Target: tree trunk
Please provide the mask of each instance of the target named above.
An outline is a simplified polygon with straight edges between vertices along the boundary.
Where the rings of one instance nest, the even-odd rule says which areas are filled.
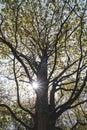
[[[49,125],[49,130],[55,130],[55,120],[51,119],[49,119],[50,124]]]
[[[38,113],[38,130],[48,130],[48,117],[47,117],[46,113],[45,113],[41,111]]]
[[[38,95],[36,103],[36,115],[37,119],[36,117],[37,121],[36,119],[37,125],[37,130],[48,130],[48,103],[47,92],[42,93],[44,92],[40,93],[38,93]],[[44,91],[44,90],[43,89],[43,91]]]
[[[45,104],[42,106],[41,107],[39,103],[38,105],[37,112],[37,117],[36,115],[37,119],[36,117],[37,121],[36,119],[37,125],[36,123],[37,127],[35,130],[55,130],[55,126],[56,120],[55,121],[54,117],[50,117],[48,110],[48,107],[43,106],[45,105]]]
[[[35,122],[36,126],[36,130],[54,130],[54,123],[55,124],[53,120],[51,121],[53,122],[49,122],[52,120],[49,118],[49,110],[48,105],[49,107],[48,102],[48,87],[47,72],[47,58],[48,60],[46,50],[43,50],[43,55],[41,59],[41,63],[40,63],[38,72],[37,76],[37,80],[39,83],[39,87],[37,91],[36,106],[36,124]],[[53,129],[51,129],[52,127]]]

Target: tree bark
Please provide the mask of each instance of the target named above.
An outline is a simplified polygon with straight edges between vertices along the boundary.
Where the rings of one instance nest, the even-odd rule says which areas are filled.
[[[39,68],[37,76],[37,80],[39,83],[39,87],[37,91],[36,107],[36,118],[37,116],[36,120],[37,130],[48,130],[48,88],[47,73],[47,61],[48,57],[47,59],[47,54],[46,50],[43,50],[41,61],[39,65]]]
[[[47,104],[46,93],[44,96],[40,95],[37,99],[37,105],[36,103],[37,108],[36,109],[37,123],[37,130],[47,130],[47,128],[48,122],[47,124],[48,119],[47,108]]]
[[[43,50],[43,54],[41,59],[41,63],[40,63],[38,72],[37,76],[37,80],[39,84],[39,87],[37,91],[36,106],[36,124],[35,122],[36,126],[36,130],[55,130],[55,120],[51,118],[50,117],[49,109],[48,98],[48,86],[47,71],[47,62],[48,58],[47,55],[46,50]]]

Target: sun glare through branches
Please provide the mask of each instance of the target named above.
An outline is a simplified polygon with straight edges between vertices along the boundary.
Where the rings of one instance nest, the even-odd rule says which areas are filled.
[[[31,87],[32,85],[33,89],[37,90],[39,87],[39,86],[38,82],[34,81],[33,83],[32,81]]]

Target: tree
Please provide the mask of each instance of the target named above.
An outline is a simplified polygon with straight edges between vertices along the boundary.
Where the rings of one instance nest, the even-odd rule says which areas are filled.
[[[9,68],[12,71],[8,78],[13,78],[16,84],[17,90],[17,102],[20,109],[28,114],[29,124],[24,121],[23,118],[18,117],[12,109],[6,104],[0,104],[0,107],[5,107],[11,114],[15,120],[22,124],[26,128],[30,130],[55,130],[56,120],[66,111],[85,103],[87,100],[82,96],[86,93],[86,89],[87,74],[86,70],[87,58],[86,49],[87,51],[86,38],[86,7],[87,1],[79,2],[75,1],[75,2],[67,0],[51,1],[36,0],[34,1],[30,0],[25,2],[25,1],[16,0],[12,1],[13,0],[6,1],[2,0],[3,7],[1,12],[0,37],[1,55],[5,58],[12,60]],[[34,95],[33,99],[33,103],[29,102],[27,106],[20,95],[22,93],[20,90],[21,86],[25,87],[26,86],[31,87]],[[27,95],[31,92],[28,88]],[[38,88],[34,85],[37,84]],[[30,99],[30,97],[27,98]]]

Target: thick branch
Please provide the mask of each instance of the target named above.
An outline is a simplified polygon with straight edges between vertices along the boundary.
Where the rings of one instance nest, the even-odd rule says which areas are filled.
[[[72,99],[70,97],[67,102],[64,103],[65,104],[59,105],[55,110],[54,113],[52,113],[53,114],[55,113],[55,117],[58,118],[64,111],[66,111],[67,109],[70,109],[72,107],[72,104],[77,100],[84,88],[86,84],[87,81],[87,72],[82,85],[81,85],[80,89],[77,91],[76,95]],[[79,106],[80,104],[78,104]],[[87,100],[85,101],[86,102]],[[83,102],[84,103],[84,101]],[[78,106],[76,105],[76,106]],[[56,112],[56,113],[55,112]]]
[[[16,74],[15,69],[15,58],[13,64],[13,69],[15,80],[17,88],[17,98],[18,104],[22,110],[26,111],[27,112],[33,117],[34,117],[34,114],[30,111],[22,106],[20,102],[19,87],[19,86]]]
[[[24,69],[30,81],[32,81],[32,79],[26,66],[23,61],[20,57],[18,53],[17,55],[17,52],[14,48],[10,42],[8,42],[4,39],[0,37],[0,41],[4,43],[3,44],[7,45],[11,50],[16,59],[20,62]]]
[[[22,125],[30,130],[32,130],[34,129],[30,127],[17,117],[13,111],[12,111],[10,107],[4,104],[0,104],[0,107],[4,107],[7,108],[7,109],[10,113],[14,119],[20,123],[22,124],[20,125]]]

